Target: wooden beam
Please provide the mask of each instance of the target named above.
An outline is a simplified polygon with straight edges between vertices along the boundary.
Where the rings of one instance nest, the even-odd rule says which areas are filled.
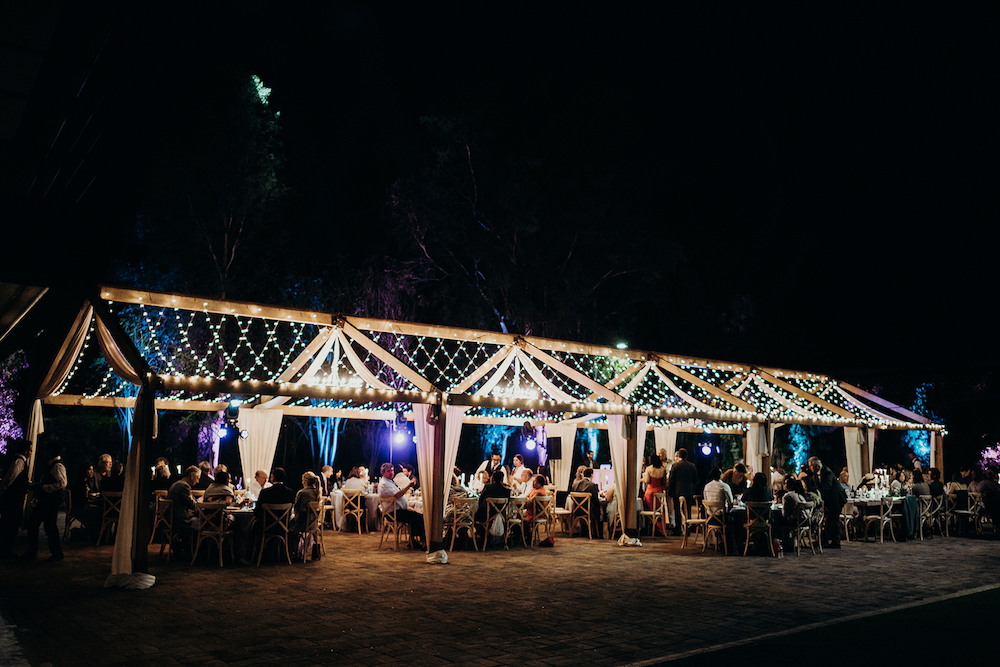
[[[660,368],[697,386],[707,391],[714,396],[744,410],[752,414],[756,414],[758,409],[745,401],[728,393],[721,390],[710,383],[684,370],[662,357],[656,357],[656,363]]]
[[[510,352],[511,346],[503,346],[483,364],[476,369],[472,374],[468,376],[458,385],[450,390],[450,393],[463,394],[469,390],[476,382],[482,378],[492,370],[496,369],[499,363],[503,361]]]
[[[611,402],[623,404],[628,403],[624,398],[586,375],[558,360],[525,340],[521,346],[526,353],[548,365],[588,389],[595,394],[602,397]]]
[[[933,424],[934,422],[926,417],[913,412],[855,386],[845,382],[837,381],[837,384],[842,388],[856,395],[867,399],[877,404],[889,409],[898,414],[908,416],[918,423],[927,424]]]
[[[804,389],[795,386],[781,379],[776,377],[762,369],[758,369],[760,376],[766,381],[796,394],[801,395],[817,405],[833,413],[851,420],[856,420],[857,416],[847,410],[829,402]]]
[[[401,376],[408,380],[424,392],[441,392],[433,384],[404,362],[396,357],[362,332],[345,319],[342,325],[343,331],[353,340],[362,346],[395,371]]]
[[[396,402],[413,403],[437,403],[436,395],[430,392],[399,390],[386,390],[363,387],[347,387],[298,383],[286,383],[232,380],[221,380],[213,378],[159,375],[164,391],[187,391],[195,393],[213,392],[222,394],[253,395],[267,393],[273,395],[322,400],[344,400],[360,403],[373,402],[392,403]]]

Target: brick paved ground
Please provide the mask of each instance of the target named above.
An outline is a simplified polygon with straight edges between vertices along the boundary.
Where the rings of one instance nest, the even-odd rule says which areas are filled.
[[[152,590],[134,591],[101,588],[110,568],[111,548],[69,544],[64,563],[0,563],[0,614],[9,626],[0,628],[0,658],[14,639],[30,665],[205,665],[379,665],[400,661],[412,665],[617,665],[646,662],[801,625],[870,612],[1000,582],[1000,540],[947,538],[897,544],[845,543],[843,550],[774,559],[765,557],[728,557],[680,547],[679,539],[645,540],[642,548],[622,548],[609,541],[557,538],[556,548],[454,553],[448,566],[428,566],[419,552],[378,550],[376,535],[327,534],[327,556],[317,563],[220,569],[212,564],[161,563],[151,549],[151,571],[158,579]]]

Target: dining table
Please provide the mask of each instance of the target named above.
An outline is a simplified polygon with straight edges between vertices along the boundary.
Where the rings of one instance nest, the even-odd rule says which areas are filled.
[[[905,496],[889,496],[896,510],[896,505],[900,505],[899,510],[902,515],[903,521],[904,537],[908,538],[913,536],[917,532],[919,511],[916,497],[909,495]],[[853,503],[861,512],[862,516],[878,514],[883,500],[879,498],[848,497],[848,503]]]

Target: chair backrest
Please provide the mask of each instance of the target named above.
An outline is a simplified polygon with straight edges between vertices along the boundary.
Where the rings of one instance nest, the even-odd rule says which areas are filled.
[[[478,503],[477,498],[465,497],[456,497],[453,499],[454,511],[454,515],[456,524],[467,525],[473,525],[474,509]]]
[[[749,502],[745,503],[747,512],[747,521],[746,525],[750,528],[766,528],[770,521],[770,502]]]
[[[686,526],[691,517],[690,516],[686,498],[684,496],[680,496],[678,499],[679,504],[678,509],[682,526]]]
[[[570,492],[571,504],[571,511],[574,516],[584,516],[589,517],[591,512],[591,506],[592,494],[583,492]]]
[[[489,526],[495,516],[499,516],[506,517],[507,506],[508,502],[508,498],[499,498],[491,497],[486,499],[487,506],[486,515],[486,522]]]
[[[288,503],[286,504],[258,504],[257,507],[261,509],[261,515],[263,519],[263,532],[266,534],[287,534],[290,516],[293,504]]]
[[[195,505],[201,523],[199,529],[201,533],[220,533],[224,531],[224,523],[225,517],[224,510],[228,505],[228,503],[222,502],[200,502]]]
[[[968,494],[968,511],[976,511],[982,507],[982,494],[978,492],[973,492],[971,490]]]
[[[308,502],[308,507],[309,515],[306,524],[306,530],[311,531],[319,530],[317,529],[322,522],[322,515],[325,504],[322,500]]]
[[[533,522],[547,522],[547,509],[553,499],[553,496],[547,495],[538,495],[531,498],[531,513]]]
[[[512,497],[507,505],[508,520],[515,523],[523,521],[525,517],[525,511],[527,504],[526,498],[522,497]]]
[[[364,498],[365,494],[364,490],[343,490],[344,504],[344,513],[359,513],[363,512],[362,499]]]
[[[815,504],[811,501],[804,501],[795,505],[795,517],[796,527],[808,527],[813,515]]]
[[[702,504],[705,509],[707,521],[709,526],[725,526],[726,505],[725,501],[704,501],[703,499]]]
[[[203,497],[205,493],[205,489],[192,489],[191,492],[192,497],[198,499],[196,498],[201,498]]]
[[[173,514],[172,509],[173,505],[173,501],[163,497],[157,496],[155,500],[155,512],[161,521],[165,522],[168,526],[172,526],[172,522]]]
[[[158,489],[153,491],[154,498],[166,498],[168,491],[163,489]]]
[[[887,521],[891,517],[893,508],[896,499],[890,496],[886,496],[881,499],[880,512],[880,516]]]
[[[100,493],[104,504],[103,516],[105,520],[118,519],[121,508],[123,492],[110,492],[106,491]]]
[[[933,498],[929,495],[921,495],[917,496],[919,516],[926,518],[932,514],[933,508]]]

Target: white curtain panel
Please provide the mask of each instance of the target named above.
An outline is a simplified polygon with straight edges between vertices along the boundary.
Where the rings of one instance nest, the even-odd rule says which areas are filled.
[[[861,429],[860,428],[863,441],[867,446],[868,452],[868,457],[870,472],[874,470],[876,466],[874,458],[874,447],[877,434],[877,429],[865,427]]]
[[[560,458],[554,461],[549,453],[549,463],[552,482],[556,487],[557,491],[564,491],[568,489],[572,475],[572,460],[577,428],[576,423],[559,423],[546,427],[546,435],[551,438],[556,437],[561,439]]]
[[[137,396],[133,413],[132,442],[127,458],[121,508],[112,561],[112,571],[105,583],[105,587],[149,588],[156,579],[148,574],[134,573],[134,536],[138,522],[139,503],[146,503],[147,499],[138,497],[141,484],[141,475],[149,475],[143,464],[148,441],[156,437],[155,392],[150,391],[148,387],[143,387]],[[145,550],[148,546],[143,543],[137,547]]]
[[[239,447],[244,479],[251,479],[257,470],[270,471],[272,466],[283,415],[282,411],[278,409],[245,409],[241,407],[238,413],[238,423],[241,429],[248,431],[248,437],[239,439]]]
[[[654,436],[657,453],[661,449],[666,450],[667,460],[668,464],[672,463],[676,449],[677,431],[678,430],[666,427],[658,427],[654,429]]]
[[[626,488],[626,471],[627,443],[622,434],[623,415],[608,415],[607,419],[613,471],[615,479],[615,495],[618,500],[617,504],[619,513],[622,519],[622,525],[627,526],[625,519],[625,507],[624,496]]]
[[[426,482],[422,484],[423,492],[425,534],[428,541],[440,541],[441,537],[433,537],[431,530],[432,514],[436,511],[441,514],[443,519],[445,488],[434,488],[432,471],[434,470],[434,438],[436,425],[428,424],[428,417],[431,413],[432,406],[425,404],[412,404],[416,442],[418,478]],[[446,436],[447,438],[447,413],[445,417]],[[450,475],[443,476],[450,480]]]
[[[637,473],[640,477],[643,470],[643,461],[645,448],[646,434],[646,430],[647,416],[639,416],[636,421],[636,467]],[[636,482],[636,488],[638,488],[639,477],[637,475]]]
[[[762,444],[761,440],[767,437],[762,424],[756,423],[748,423],[746,435],[746,453],[744,462],[752,471],[759,471],[760,467],[760,448]]]
[[[862,448],[864,445],[862,438],[861,429],[854,427],[843,427],[846,456],[849,478],[849,483],[852,487],[856,487],[860,482],[862,475]]]

